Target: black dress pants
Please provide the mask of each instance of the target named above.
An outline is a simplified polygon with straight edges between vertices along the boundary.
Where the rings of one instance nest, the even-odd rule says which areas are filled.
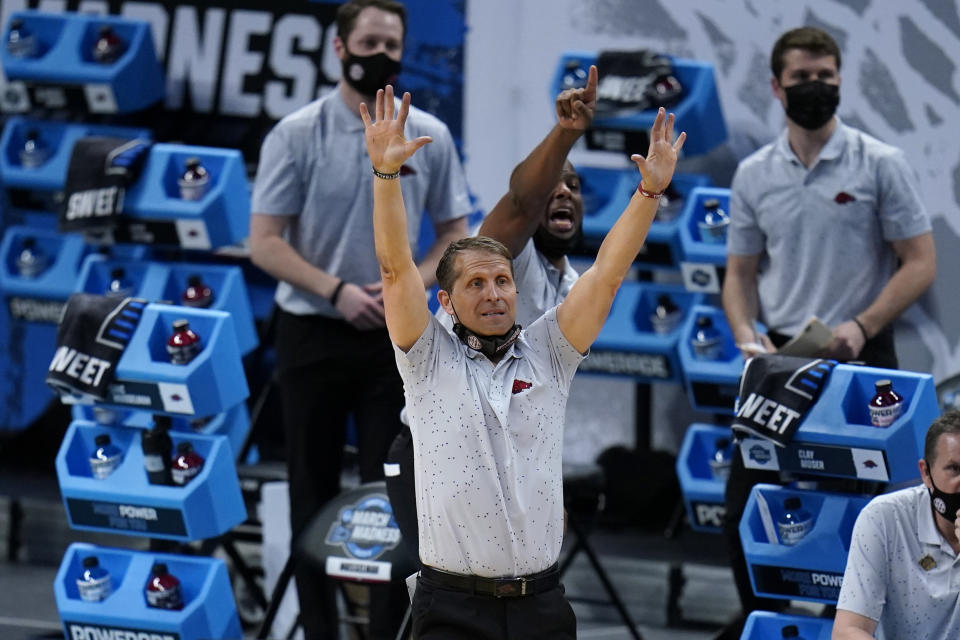
[[[399,469],[399,474],[385,477],[388,495],[395,520],[400,530],[402,539],[413,557],[419,562],[418,524],[414,467],[414,455],[411,430],[405,424],[390,446],[387,457],[387,463],[397,465]]]
[[[539,594],[521,597],[499,598],[487,595],[477,595],[453,590],[433,584],[421,576],[414,595],[412,614],[414,639],[421,640],[570,640],[576,639],[576,617],[560,586]]]
[[[385,330],[359,331],[345,322],[318,316],[299,316],[279,311],[276,338],[277,360],[286,442],[292,537],[294,541],[321,508],[341,491],[340,480],[348,414],[352,414],[357,428],[361,482],[370,482],[383,479],[383,465],[389,446],[401,426],[399,415],[404,403],[402,383],[396,368],[393,349]],[[338,637],[335,584],[320,571],[298,561],[295,571],[302,623],[308,640],[334,639]],[[385,585],[371,587],[371,638],[394,638],[407,604],[404,590]],[[400,597],[386,597],[391,591]]]

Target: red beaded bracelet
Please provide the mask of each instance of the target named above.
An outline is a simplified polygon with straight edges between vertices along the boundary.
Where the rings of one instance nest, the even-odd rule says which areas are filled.
[[[637,188],[638,193],[643,196],[648,198],[655,199],[660,199],[664,192],[662,191],[654,193],[655,192],[650,192],[644,189],[641,182]]]

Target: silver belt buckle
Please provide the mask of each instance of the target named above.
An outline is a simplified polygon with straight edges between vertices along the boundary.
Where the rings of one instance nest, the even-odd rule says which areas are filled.
[[[523,577],[518,578],[496,579],[495,584],[494,593],[495,597],[506,597],[525,596],[527,580]]]

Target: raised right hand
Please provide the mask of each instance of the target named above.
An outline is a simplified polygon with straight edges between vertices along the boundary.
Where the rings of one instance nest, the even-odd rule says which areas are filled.
[[[674,142],[673,138],[675,117],[674,113],[667,114],[664,108],[660,107],[651,129],[649,148],[646,157],[634,153],[631,158],[637,165],[642,177],[642,184],[645,190],[658,193],[666,189],[672,178],[678,156],[686,138],[686,133],[682,132]]]
[[[375,109],[376,121],[372,121],[365,103],[361,103],[360,112],[365,128],[365,137],[369,158],[374,168],[383,173],[393,173],[399,170],[405,161],[419,148],[433,140],[428,136],[422,136],[411,141],[407,141],[404,135],[404,126],[409,110],[411,98],[409,92],[404,93],[400,109],[394,118],[394,97],[392,85],[387,85],[386,90],[378,90]]]
[[[584,88],[572,89],[566,89],[559,94],[555,102],[558,124],[562,128],[580,131],[586,130],[590,125],[593,119],[596,107],[596,92],[598,80],[598,71],[595,65],[590,66],[587,83]]]
[[[366,293],[363,288],[351,283],[346,283],[341,290],[336,302],[335,308],[339,311],[346,321],[359,330],[366,330],[379,329],[385,327],[384,309],[381,303]]]

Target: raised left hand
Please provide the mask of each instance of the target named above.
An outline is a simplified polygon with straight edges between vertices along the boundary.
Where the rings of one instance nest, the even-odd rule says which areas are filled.
[[[409,110],[411,97],[408,91],[404,93],[399,111],[395,114],[394,94],[392,85],[387,85],[386,89],[377,91],[375,111],[376,121],[372,121],[365,103],[361,103],[359,111],[365,127],[365,137],[369,158],[375,170],[384,173],[395,173],[414,152],[433,140],[428,136],[422,136],[408,142],[404,135],[404,126]]]
[[[671,113],[667,116],[665,109],[660,107],[650,133],[650,143],[646,157],[636,154],[631,155],[631,160],[635,162],[642,175],[642,186],[647,191],[655,193],[662,192],[669,184],[672,178],[676,164],[678,155],[686,138],[685,132],[681,133],[674,143],[673,139],[675,114]]]

